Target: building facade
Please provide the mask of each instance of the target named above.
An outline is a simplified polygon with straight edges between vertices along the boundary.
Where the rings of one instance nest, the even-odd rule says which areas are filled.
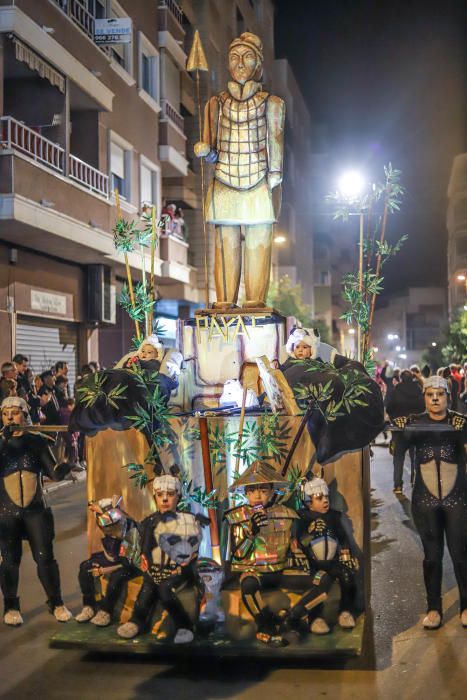
[[[372,331],[372,344],[375,349],[375,358],[378,362],[389,361],[398,367],[408,367],[412,364],[421,362],[423,353],[439,345],[447,322],[447,307],[446,290],[442,287],[410,287],[402,293],[378,300]]]
[[[448,290],[449,314],[451,318],[460,309],[467,310],[467,153],[457,155],[453,162],[448,189],[448,208],[447,213],[448,247],[447,261],[448,271]]]

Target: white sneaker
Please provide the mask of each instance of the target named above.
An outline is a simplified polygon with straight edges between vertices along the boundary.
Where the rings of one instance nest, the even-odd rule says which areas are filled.
[[[53,614],[56,620],[63,623],[67,622],[73,618],[72,613],[63,605],[59,606],[56,606],[53,611]]]
[[[463,610],[460,616],[462,626],[467,628],[467,608]]]
[[[89,621],[94,617],[95,613],[95,611],[91,606],[85,605],[80,613],[75,616],[75,620],[79,623],[85,623]]]
[[[6,625],[13,626],[19,626],[23,623],[23,619],[20,611],[15,609],[11,609],[4,614],[3,620]]]
[[[352,614],[348,611],[342,611],[338,618],[338,623],[341,628],[346,629],[353,629],[356,624],[355,620]]]
[[[194,635],[192,631],[184,628],[178,629],[174,639],[174,644],[184,644],[189,643],[194,640]]]
[[[329,626],[323,618],[318,617],[313,621],[311,625],[310,630],[313,634],[321,635],[328,634],[330,630]]]
[[[111,624],[111,616],[108,612],[103,610],[99,610],[91,619],[91,624],[101,627],[105,627]]]
[[[442,622],[441,614],[435,610],[430,610],[424,618],[422,623],[424,628],[433,630],[437,629],[441,626]]]
[[[122,638],[127,639],[131,639],[138,635],[139,631],[139,627],[134,623],[128,622],[119,626],[117,630],[117,634]]]

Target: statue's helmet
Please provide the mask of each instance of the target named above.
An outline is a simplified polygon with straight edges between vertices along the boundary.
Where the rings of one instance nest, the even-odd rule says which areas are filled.
[[[256,57],[256,69],[254,75],[252,76],[253,80],[261,80],[263,73],[263,63],[264,59],[262,42],[258,36],[249,32],[245,32],[232,41],[229,47],[229,53],[237,46],[247,46],[253,51]]]

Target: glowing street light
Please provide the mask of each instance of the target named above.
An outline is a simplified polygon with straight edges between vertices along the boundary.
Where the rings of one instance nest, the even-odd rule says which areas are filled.
[[[353,328],[349,328],[348,332],[350,335],[354,335],[355,333],[355,329]]]
[[[375,346],[372,349],[374,353],[378,353],[379,351],[379,347]]]
[[[437,343],[433,341],[432,344],[431,342],[432,347],[437,347]]]
[[[365,186],[365,180],[362,174],[356,170],[349,170],[341,175],[338,181],[338,188],[342,197],[348,199],[355,199],[361,194]]]
[[[460,274],[458,275],[457,276],[457,280],[460,282],[466,281],[466,275],[464,274]]]
[[[286,243],[287,242],[287,238],[285,235],[281,234],[277,234],[274,238],[273,241],[275,244],[282,245]]]

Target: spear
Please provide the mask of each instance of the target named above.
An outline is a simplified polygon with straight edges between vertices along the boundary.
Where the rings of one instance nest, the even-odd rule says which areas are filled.
[[[194,36],[193,43],[187,61],[186,68],[187,72],[196,72],[196,82],[197,102],[199,129],[199,141],[202,141],[202,126],[201,111],[200,88],[200,79],[199,72],[209,70],[207,61],[198,30],[196,30]],[[209,307],[208,261],[208,248],[207,231],[205,209],[205,192],[204,169],[204,161],[202,157],[200,160],[201,176],[202,206],[203,233],[204,239],[204,261],[205,283],[205,308]]]
[[[127,251],[124,251],[124,257],[126,269],[130,298],[133,310],[136,308],[133,285]],[[124,217],[122,217],[119,195],[117,187],[114,191],[116,201],[117,215],[117,219],[120,220]],[[136,318],[135,323],[136,334],[138,341],[142,338],[141,337],[139,322]]]

